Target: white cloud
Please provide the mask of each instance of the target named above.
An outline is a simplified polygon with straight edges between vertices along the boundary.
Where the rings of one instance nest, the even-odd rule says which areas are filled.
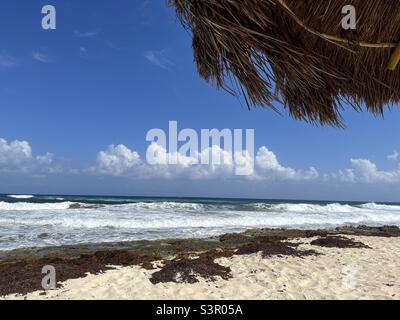
[[[155,159],[155,164],[151,165],[146,165],[146,169],[143,173],[154,177],[167,178],[185,178],[197,180],[198,179],[205,179],[228,178],[233,177],[236,165],[228,153],[217,146],[213,146],[191,156],[184,155],[178,152],[174,153],[168,153],[166,149],[158,144],[153,142],[149,147],[147,151],[148,154],[157,155]],[[211,163],[206,165],[200,164],[202,157],[210,159],[220,159],[220,164],[213,164]],[[168,164],[168,159],[176,159],[176,164]]]
[[[55,160],[53,154],[47,153],[35,156],[30,145],[27,141],[16,140],[9,142],[0,137],[0,173],[19,173],[31,175],[43,175],[55,173],[86,173],[109,176],[128,177],[140,179],[181,179],[202,180],[211,179],[215,180],[222,179],[265,181],[324,181],[328,183],[335,181],[342,183],[379,184],[393,184],[400,183],[400,165],[392,170],[380,170],[375,163],[367,159],[351,159],[349,167],[333,173],[327,173],[322,175],[313,167],[306,169],[298,169],[282,165],[275,153],[264,146],[258,149],[254,158],[249,153],[237,154],[233,157],[227,152],[215,145],[200,152],[195,152],[190,156],[178,152],[170,153],[162,146],[154,142],[147,148],[147,154],[142,156],[136,151],[130,149],[124,145],[111,145],[105,150],[98,153],[95,165],[85,170],[72,169]],[[236,175],[238,168],[249,168],[254,168],[253,173],[246,176]],[[221,159],[221,164],[200,164],[204,158]],[[146,162],[150,155],[154,155],[152,164]],[[176,159],[176,164],[169,164],[172,159]]]
[[[344,170],[340,170],[337,174],[326,175],[326,180],[332,179],[337,180],[342,182],[355,183],[400,183],[400,166],[396,169],[389,171],[383,171],[378,169],[377,165],[370,160],[366,159],[350,159],[351,167]]]
[[[149,62],[152,64],[164,69],[168,69],[173,66],[173,63],[167,56],[168,49],[164,49],[160,51],[158,51],[150,50],[143,53],[144,58]]]
[[[98,172],[105,174],[109,174],[118,176],[128,172],[135,169],[141,162],[140,157],[138,153],[130,150],[125,146],[121,144],[117,146],[111,145],[106,151],[102,151],[98,154],[97,159],[97,168]]]
[[[123,176],[147,179],[152,178],[173,179],[191,179],[195,180],[204,179],[229,179],[233,178],[238,179],[263,180],[289,180],[293,181],[310,180],[314,180],[318,178],[319,174],[316,169],[312,167],[305,171],[282,166],[273,152],[269,151],[266,147],[261,147],[258,151],[256,158],[254,159],[248,154],[237,154],[233,157],[226,151],[217,146],[213,146],[191,156],[184,155],[178,152],[174,153],[169,153],[165,148],[158,144],[153,142],[147,149],[147,155],[154,155],[151,165],[141,158],[139,154],[123,145],[113,146],[112,144],[107,150],[99,152],[95,166],[88,170],[93,173],[116,176]],[[253,174],[246,176],[240,176],[236,175],[238,169],[245,168],[251,168],[255,165]],[[200,164],[203,158],[214,159],[221,159],[220,164],[216,164],[210,161],[210,164]],[[171,159],[176,159],[176,164],[169,164]]]
[[[399,155],[398,151],[394,150],[396,151],[393,151],[393,153],[387,156],[387,159],[393,161],[395,161],[399,160],[400,153]]]
[[[116,176],[122,176],[146,179],[155,178],[162,178],[166,179],[175,178],[182,178],[184,177],[194,179],[206,178],[210,176],[212,172],[216,174],[218,169],[227,170],[226,166],[218,168],[210,166],[206,168],[202,168],[198,165],[192,164],[198,161],[194,158],[188,157],[178,153],[172,154],[168,153],[166,149],[156,143],[152,143],[146,151],[150,154],[156,155],[153,159],[153,164],[148,164],[147,161],[141,159],[140,155],[135,151],[131,150],[123,145],[114,146],[114,145],[109,146],[107,150],[99,152],[95,166],[87,170],[92,173]],[[177,164],[173,165],[168,164],[168,158],[177,155]]]
[[[307,169],[298,169],[282,165],[273,151],[264,146],[257,150],[254,160],[248,153],[239,157],[239,153],[232,159],[229,153],[217,146],[212,147],[191,156],[184,155],[178,152],[170,153],[163,147],[154,142],[147,148],[147,153],[156,155],[152,164],[148,164],[145,157],[141,157],[138,152],[131,150],[124,145],[110,146],[107,150],[99,152],[96,164],[89,171],[94,174],[130,177],[145,179],[190,179],[194,180],[215,179],[239,179],[259,181],[317,181],[329,183],[335,181],[342,183],[356,183],[367,184],[380,183],[389,184],[400,183],[400,165],[392,170],[380,170],[375,163],[367,159],[351,159],[349,167],[333,173],[321,174],[314,166]],[[254,167],[254,170],[253,174],[245,176],[236,175],[237,167]],[[221,164],[200,164],[202,157],[222,158]],[[177,159],[176,164],[168,164],[168,159]]]
[[[53,154],[49,153],[42,155],[34,156],[31,147],[27,141],[22,141],[16,140],[9,143],[4,139],[0,138],[0,172],[26,173],[35,175],[38,174],[55,173],[63,170],[62,166],[54,162]]]
[[[266,178],[274,178],[280,180],[314,180],[319,177],[319,173],[314,167],[310,167],[307,171],[297,170],[289,167],[285,167],[280,164],[275,154],[264,146],[258,150],[256,158],[256,172],[260,175],[261,179]]]
[[[32,159],[32,151],[30,146],[28,142],[24,141],[14,141],[10,143],[0,137],[0,168],[7,168],[16,167],[23,164]]]
[[[35,60],[43,63],[47,63],[51,62],[51,60],[48,55],[45,54],[40,52],[34,51],[32,54],[32,56]]]

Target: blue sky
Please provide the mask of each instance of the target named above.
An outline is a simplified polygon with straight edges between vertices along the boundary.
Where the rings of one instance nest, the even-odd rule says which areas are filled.
[[[400,150],[400,112],[396,106],[386,112],[384,120],[365,113],[356,113],[350,110],[344,111],[345,130],[309,125],[264,109],[249,110],[235,98],[205,83],[197,74],[193,60],[190,34],[182,28],[172,9],[161,0],[133,1],[126,0],[48,1],[3,0],[1,4],[0,17],[0,32],[2,41],[0,55],[0,193],[100,194],[241,197],[387,201],[400,201],[400,157],[393,151]],[[103,151],[106,156],[117,157],[120,165],[124,165],[124,158],[137,154],[143,158],[149,144],[145,139],[147,131],[153,128],[167,129],[169,120],[177,120],[180,129],[191,128],[198,130],[205,128],[254,128],[256,151],[264,145],[280,166],[269,166],[262,179],[251,180],[221,175],[210,175],[203,179],[195,179],[184,172],[166,177],[155,174],[145,177],[131,174],[133,165],[124,166],[117,175],[111,170],[99,170],[99,154]],[[57,10],[57,30],[46,31],[41,28],[41,7],[47,4],[53,4]],[[312,179],[304,178],[304,173],[313,166],[319,175]],[[296,171],[296,178],[289,178],[290,169]],[[127,149],[115,148],[121,144]]]

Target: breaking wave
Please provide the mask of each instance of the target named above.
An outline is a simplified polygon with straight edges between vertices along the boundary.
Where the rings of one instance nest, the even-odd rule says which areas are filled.
[[[17,199],[31,199],[35,197],[32,195],[9,195],[6,197]]]
[[[291,228],[308,229],[331,228],[346,225],[368,225],[372,226],[389,225],[400,225],[400,205],[392,204],[362,203],[291,202],[236,200],[223,199],[219,200],[195,199],[133,199],[82,197],[65,196],[61,197],[37,196],[29,199],[15,198],[7,198],[3,196],[0,202],[0,250],[8,250],[20,247],[73,244],[92,242],[112,242],[147,239],[203,237],[232,232],[236,232],[251,228]],[[49,235],[43,238],[43,234]]]
[[[46,203],[38,203],[20,202],[12,203],[4,202],[0,202],[0,211],[39,211],[60,210],[64,210],[68,209],[79,208],[90,207],[89,205],[70,202]]]

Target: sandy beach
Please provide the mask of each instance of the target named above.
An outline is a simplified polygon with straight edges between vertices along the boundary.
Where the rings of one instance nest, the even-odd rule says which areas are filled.
[[[128,307],[135,316],[147,304],[150,317],[169,316],[232,316],[232,303],[243,304],[243,317],[271,313],[268,305],[279,305],[278,315],[300,309],[283,307],[275,300],[400,300],[400,141],[400,0],[359,0],[221,0],[59,1],[13,1],[1,1],[0,106],[0,304],[20,305],[19,300],[131,300]],[[202,310],[200,300],[212,300],[209,310]],[[55,311],[62,314],[74,308],[63,307]],[[179,305],[183,299],[182,305],[200,305],[191,310]],[[114,308],[103,305],[115,317]],[[315,310],[307,306],[307,318]]]
[[[83,277],[62,282],[60,288],[45,292],[41,291],[25,294],[9,294],[2,299],[400,299],[400,280],[397,273],[400,268],[400,237],[344,235],[336,234],[332,236],[311,236],[282,240],[278,242],[287,244],[291,247],[275,247],[277,242],[267,239],[267,249],[259,247],[265,251],[246,254],[221,254],[223,250],[217,250],[223,257],[216,258],[214,262],[226,271],[222,276],[203,277],[193,271],[194,281],[177,271],[175,281],[162,281],[155,283],[154,278],[166,261],[151,261],[155,269],[144,268],[138,265],[113,268],[97,274],[88,274]],[[196,260],[200,255],[192,254],[187,259]],[[276,254],[279,250],[283,250],[281,254]],[[234,252],[244,251],[239,248]],[[252,251],[249,246],[245,250]]]

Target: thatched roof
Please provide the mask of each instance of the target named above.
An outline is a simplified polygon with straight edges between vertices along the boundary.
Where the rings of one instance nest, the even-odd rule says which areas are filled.
[[[272,103],[278,99],[294,118],[316,123],[329,124],[338,126],[342,124],[340,112],[344,106],[350,105],[357,110],[367,110],[377,115],[382,115],[385,105],[400,102],[400,67],[392,71],[388,70],[388,65],[397,45],[400,41],[400,2],[395,0],[169,0],[186,28],[192,31],[194,55],[199,74],[206,80],[237,94],[245,97],[249,106],[264,106],[273,107]],[[357,29],[345,31],[340,24],[343,17],[342,8],[347,5],[354,5],[357,11]]]

